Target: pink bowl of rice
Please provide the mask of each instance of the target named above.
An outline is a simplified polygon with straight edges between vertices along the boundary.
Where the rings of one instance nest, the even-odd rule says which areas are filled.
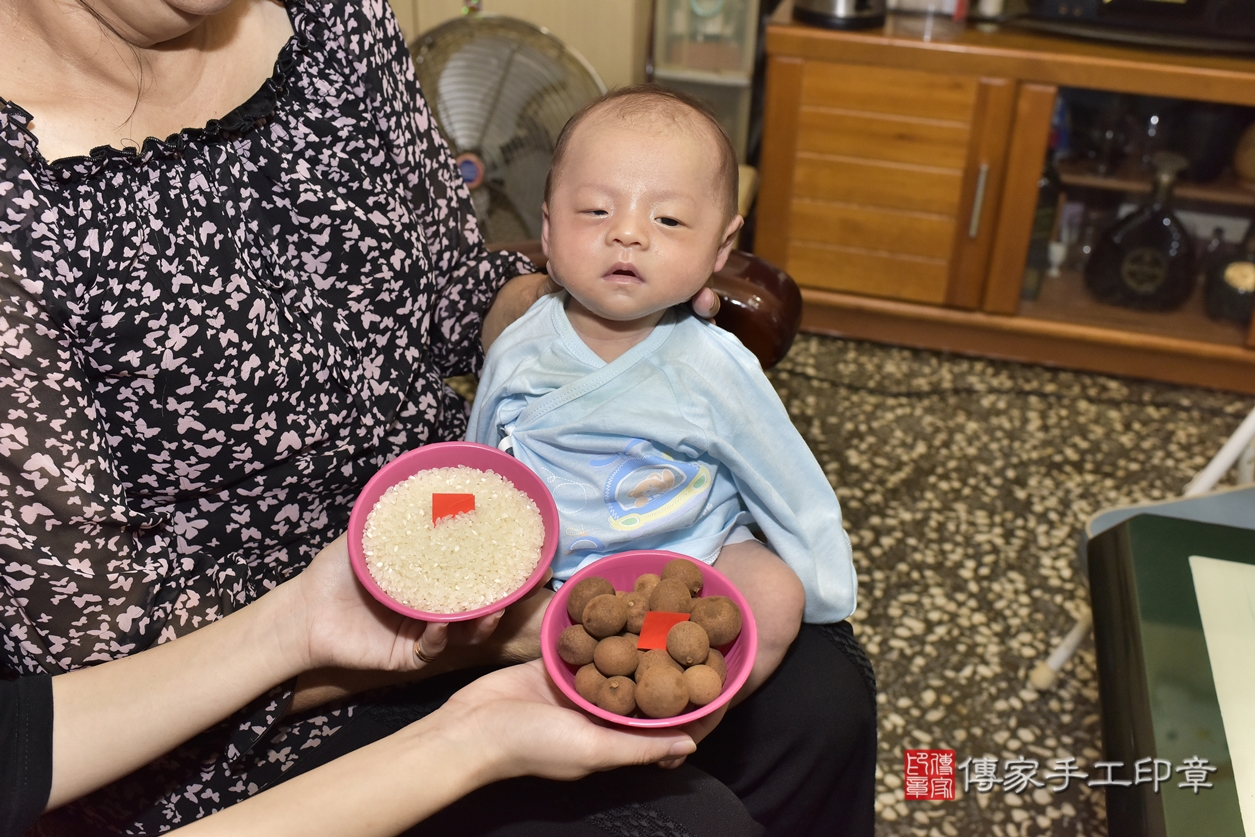
[[[348,529],[348,546],[351,564],[360,582],[381,604],[408,617],[429,622],[467,621],[503,609],[532,591],[543,579],[558,544],[558,514],[552,495],[539,477],[523,463],[496,448],[469,442],[434,443],[408,452],[387,463],[366,485],[352,508]],[[435,494],[474,495],[474,510],[433,521]]]

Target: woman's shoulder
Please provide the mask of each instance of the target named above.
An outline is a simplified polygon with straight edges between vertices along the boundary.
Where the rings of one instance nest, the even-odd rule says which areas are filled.
[[[388,0],[287,0],[286,5],[295,31],[303,40],[316,44],[333,45],[350,56],[356,55],[363,56],[375,52],[384,44],[390,52],[399,33],[399,26]]]

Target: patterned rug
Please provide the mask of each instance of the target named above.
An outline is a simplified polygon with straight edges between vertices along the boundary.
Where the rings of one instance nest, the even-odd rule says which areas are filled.
[[[859,607],[852,621],[876,668],[879,686],[878,836],[1106,835],[1103,790],[1073,778],[1064,792],[1052,792],[1064,779],[1043,780],[1067,758],[1093,778],[1101,749],[1096,670],[1092,638],[1085,641],[1052,690],[1040,694],[1028,685],[1028,673],[1068,631],[1089,600],[1078,562],[1078,538],[1087,516],[1108,506],[1177,496],[1255,404],[1245,396],[803,335],[771,376],[795,423],[821,461],[842,503],[860,580]],[[1005,782],[982,794],[975,782],[954,801],[904,801],[904,749],[953,749],[960,764],[967,758],[991,760],[998,778],[1026,774],[1025,763],[1038,762],[1036,780],[1046,785],[1007,793]]]

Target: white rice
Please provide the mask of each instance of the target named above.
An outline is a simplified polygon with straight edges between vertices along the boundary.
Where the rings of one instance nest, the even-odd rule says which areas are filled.
[[[544,528],[538,508],[530,498],[496,473],[461,466],[423,471],[387,489],[368,515],[363,536],[363,547],[369,571],[381,588],[397,601],[425,612],[448,614],[462,612],[488,605],[519,589],[535,570],[544,538]],[[432,493],[474,493],[476,510],[432,523]]]

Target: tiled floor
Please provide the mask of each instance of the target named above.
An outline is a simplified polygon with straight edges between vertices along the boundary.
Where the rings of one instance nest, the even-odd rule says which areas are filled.
[[[1041,694],[1028,687],[1027,676],[1089,604],[1078,560],[1078,537],[1087,516],[1110,505],[1176,496],[1254,405],[1247,397],[802,335],[772,377],[795,422],[820,459],[843,504],[860,578],[860,603],[852,621],[877,670],[880,692],[879,835],[1106,835],[1102,792],[1074,780],[1061,794],[1050,790],[1060,779],[1017,793],[971,791],[950,802],[904,802],[903,749],[955,749],[957,759],[993,757],[1002,778],[1011,759],[1039,762],[1038,782],[1062,759],[1075,758],[1083,771],[1101,757],[1093,641],[1087,639],[1052,691]]]

